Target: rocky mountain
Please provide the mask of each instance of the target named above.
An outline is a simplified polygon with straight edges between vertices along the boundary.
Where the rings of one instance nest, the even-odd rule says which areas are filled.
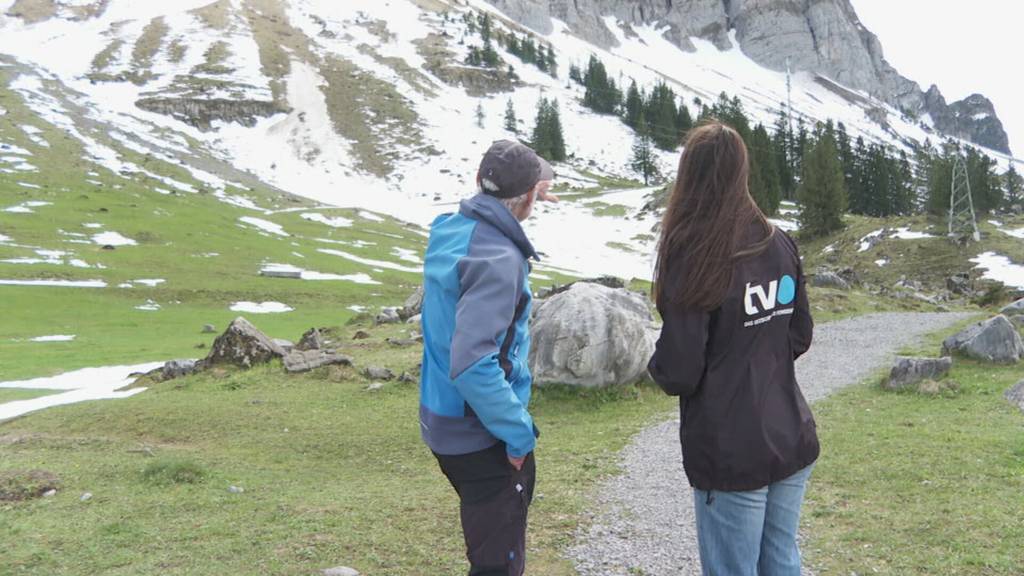
[[[638,180],[631,163],[635,133],[615,114],[599,114],[584,104],[585,88],[569,71],[596,56],[620,87],[634,81],[646,92],[663,83],[691,110],[725,96],[739,101],[753,122],[774,125],[792,86],[792,109],[797,122],[842,121],[851,135],[909,152],[928,140],[934,144],[951,131],[1005,150],[1005,138],[990,104],[979,97],[948,106],[937,91],[923,94],[884,62],[877,40],[861,27],[846,0],[795,1],[647,0],[178,0],[170,3],[123,0],[0,0],[0,193],[9,193],[11,210],[26,210],[22,203],[46,201],[33,178],[57,180],[66,188],[65,157],[80,174],[69,182],[77,188],[93,181],[139,186],[159,196],[205,196],[251,212],[263,233],[284,238],[273,219],[299,196],[329,208],[350,208],[425,226],[474,190],[475,168],[482,150],[496,138],[530,139],[542,100],[557,103],[568,157],[556,167],[565,202],[539,208],[527,231],[546,258],[538,272],[571,271],[593,276],[648,277],[657,216],[645,211],[648,189],[621,190]],[[512,36],[544,47],[557,63],[544,69],[509,49]],[[493,24],[491,64],[473,63],[485,44],[481,29],[486,15]],[[679,149],[655,152],[661,174],[672,174]],[[326,227],[345,227],[350,217],[321,219]],[[53,142],[63,143],[61,162],[52,162]],[[781,71],[788,55],[795,69],[791,77]],[[989,150],[1005,167],[1010,158]],[[793,229],[792,215],[779,224]]]
[[[934,85],[926,94],[917,83],[899,74],[885,59],[879,39],[862,24],[849,0],[494,0],[493,4],[520,23],[546,35],[553,30],[552,17],[561,20],[583,38],[607,49],[616,46],[618,41],[605,20],[610,17],[630,25],[654,24],[667,26],[666,37],[684,50],[694,50],[693,37],[707,39],[723,50],[731,48],[734,42],[753,60],[773,70],[785,70],[788,63],[793,69],[820,74],[842,85],[865,92],[914,116],[930,117],[937,130],[1004,153],[1010,153],[1007,136],[989,101],[979,94],[948,105]]]

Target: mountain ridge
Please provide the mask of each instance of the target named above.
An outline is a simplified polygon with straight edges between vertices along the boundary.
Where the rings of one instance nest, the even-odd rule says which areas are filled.
[[[544,34],[552,32],[551,18],[557,18],[565,22],[580,36],[604,48],[616,47],[617,39],[605,24],[604,17],[611,16],[629,25],[663,24],[668,26],[667,37],[683,50],[694,51],[693,37],[706,39],[723,51],[733,47],[729,32],[734,30],[741,50],[756,62],[772,70],[785,71],[788,63],[795,69],[820,74],[843,85],[864,91],[914,116],[930,118],[936,129],[948,135],[965,138],[979,145],[1010,154],[1009,141],[1002,124],[987,98],[982,102],[974,96],[949,104],[934,85],[927,92],[917,83],[903,76],[885,60],[880,39],[862,24],[849,0],[640,0],[493,0],[491,4],[522,24]],[[977,116],[986,101],[991,111],[983,117]]]

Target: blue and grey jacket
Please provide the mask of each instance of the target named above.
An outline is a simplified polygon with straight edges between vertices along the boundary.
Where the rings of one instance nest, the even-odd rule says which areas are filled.
[[[442,215],[433,222],[425,258],[422,317],[424,352],[422,367],[420,417],[422,438],[435,453],[446,455],[464,454],[489,448],[499,441],[505,442],[509,456],[522,457],[535,449],[535,428],[528,410],[532,379],[527,363],[530,344],[528,325],[532,300],[528,279],[529,259],[538,257],[518,221],[500,201],[488,195],[480,194],[462,202],[458,213]]]

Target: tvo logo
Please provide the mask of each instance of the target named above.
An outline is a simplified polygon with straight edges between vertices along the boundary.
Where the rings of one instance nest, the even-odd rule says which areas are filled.
[[[764,285],[747,283],[744,298],[745,312],[749,317],[763,312],[767,312],[775,309],[777,305],[786,306],[794,301],[796,293],[796,282],[790,275],[784,275],[781,279],[771,281],[766,289]],[[758,302],[755,304],[755,296]]]

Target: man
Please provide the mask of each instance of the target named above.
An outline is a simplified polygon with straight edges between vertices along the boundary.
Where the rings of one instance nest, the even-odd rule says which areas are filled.
[[[528,327],[532,299],[528,279],[530,259],[538,256],[519,223],[529,217],[537,200],[558,201],[547,192],[554,175],[550,165],[524,144],[507,140],[495,142],[482,158],[477,177],[478,194],[462,202],[458,213],[442,215],[433,222],[425,259],[422,322],[424,339],[420,415],[422,436],[460,498],[460,515],[472,576],[520,576],[524,572],[527,509],[532,499],[535,476],[533,452],[538,433],[528,410],[532,379],[527,364],[530,342]]]

